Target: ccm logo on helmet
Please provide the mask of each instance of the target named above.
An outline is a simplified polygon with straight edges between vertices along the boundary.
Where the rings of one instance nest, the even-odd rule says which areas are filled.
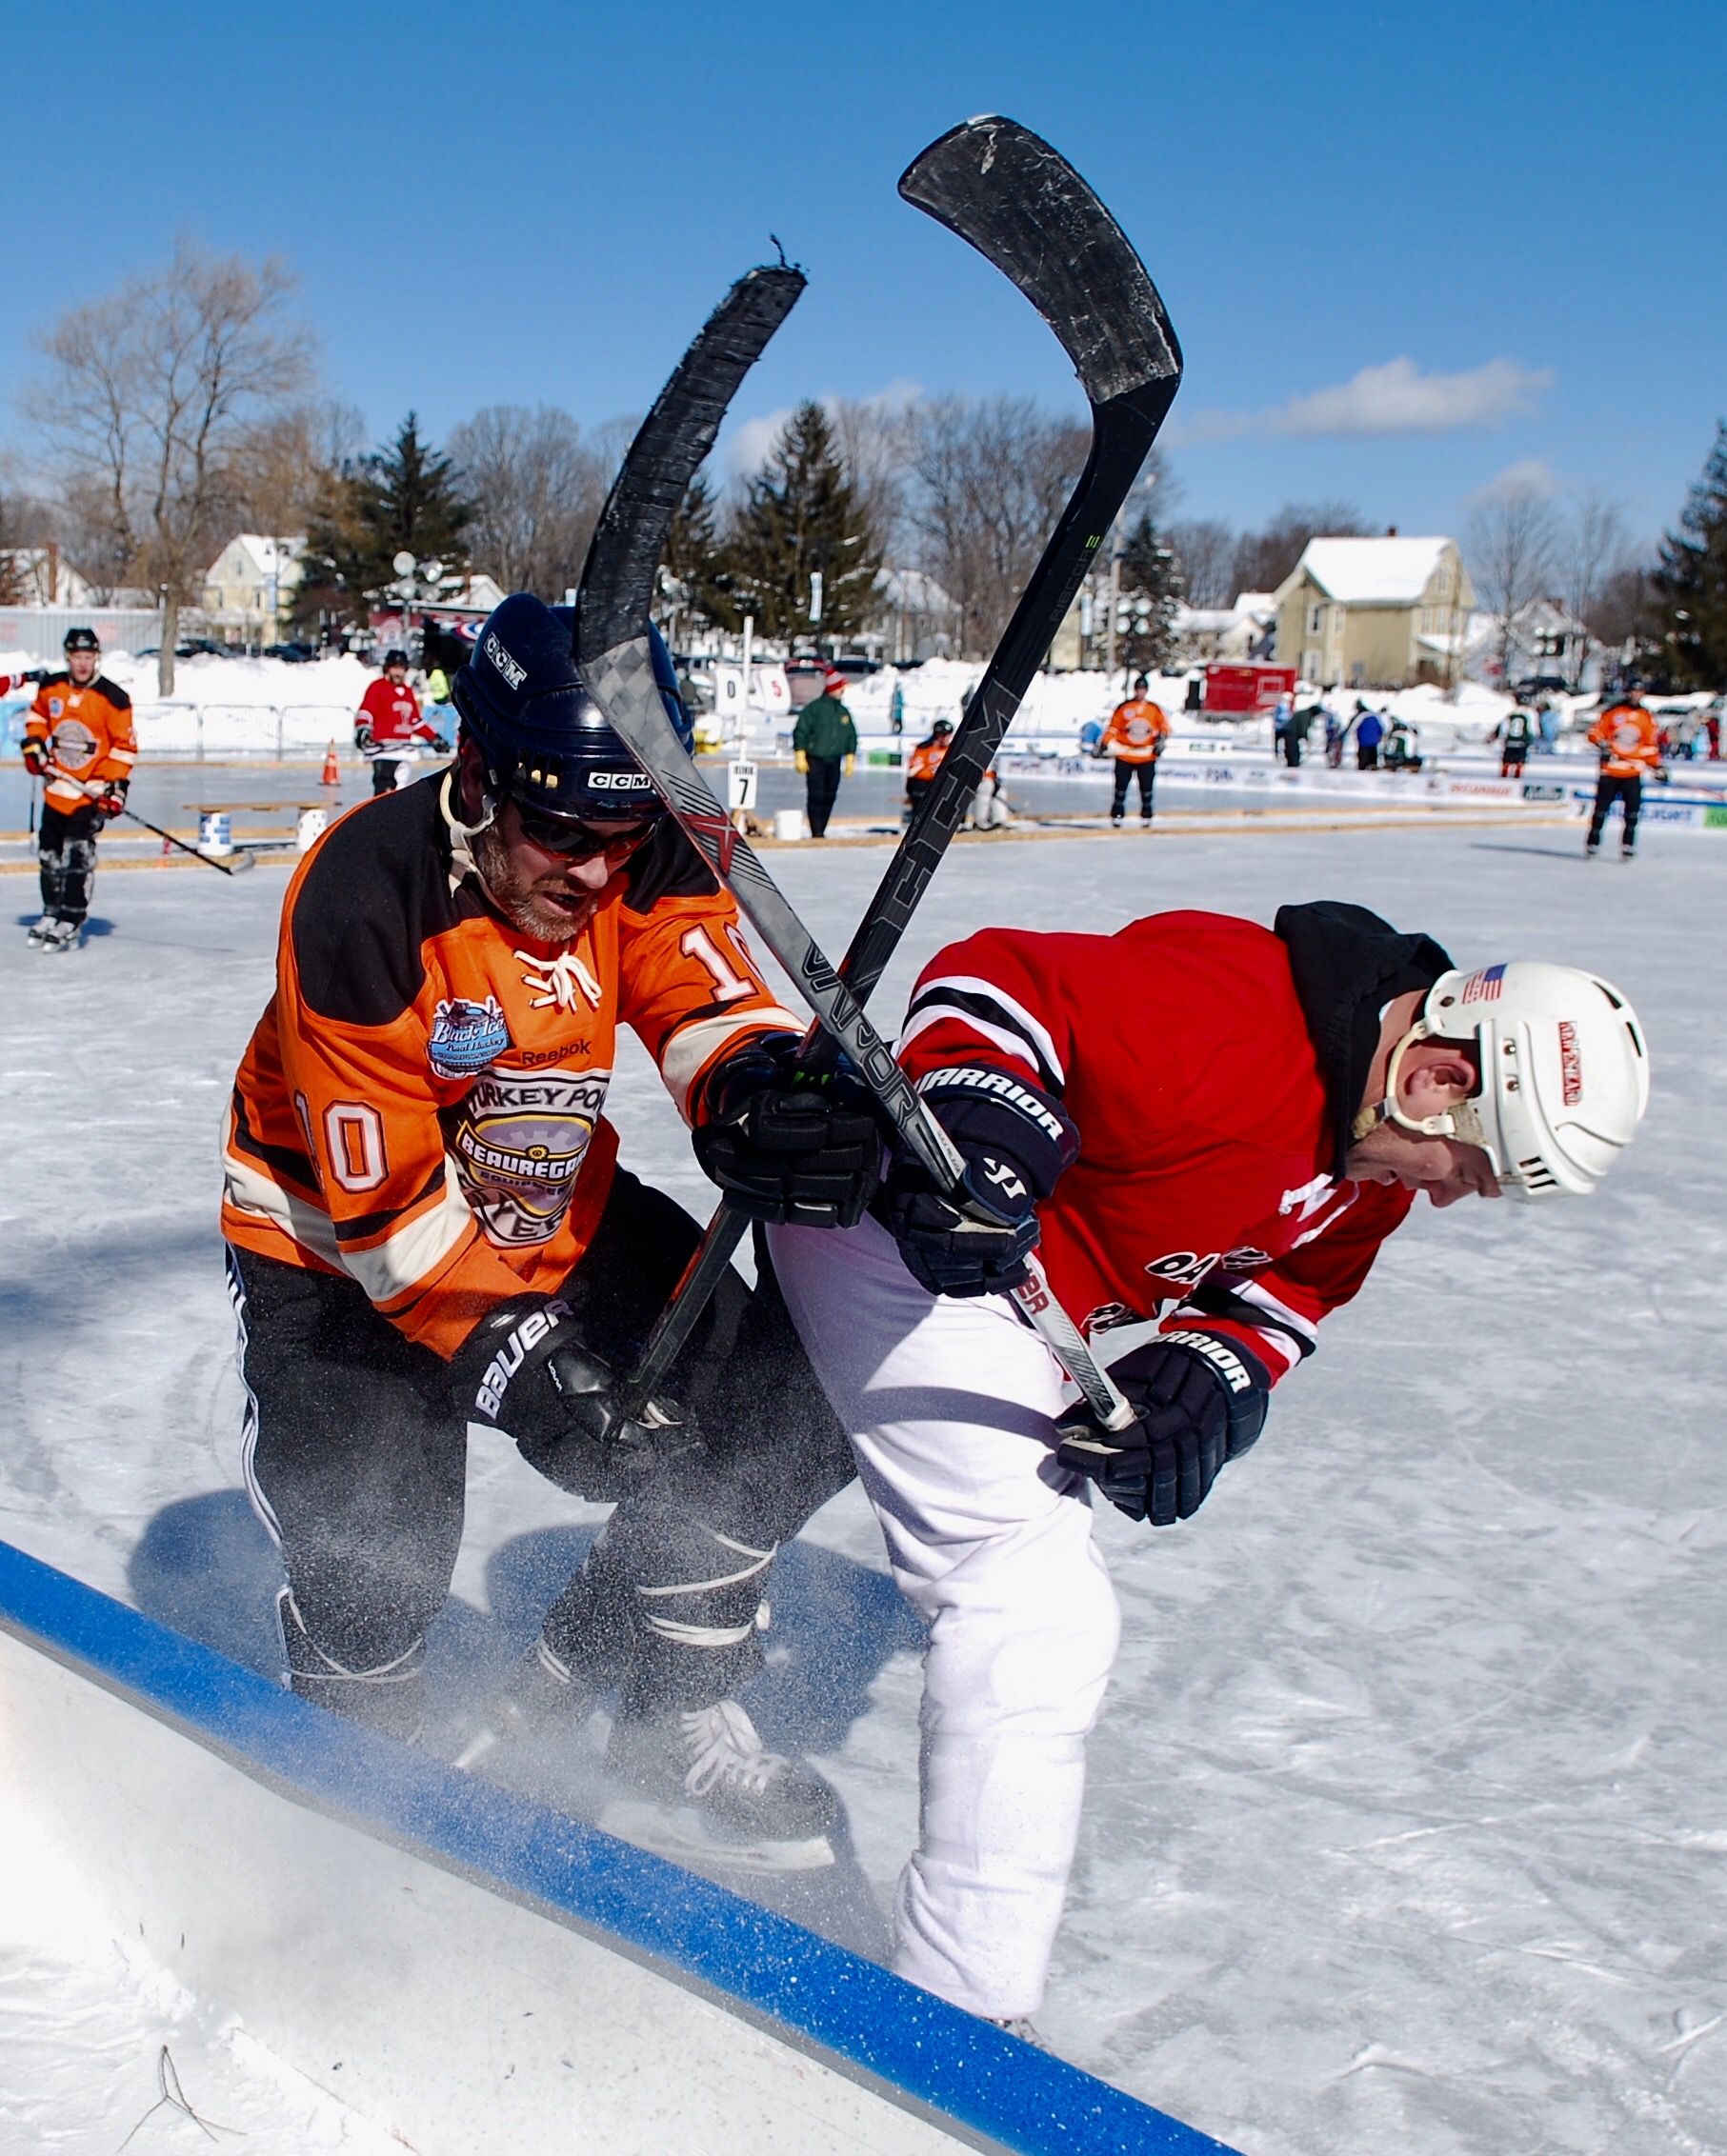
[[[647,774],[638,770],[621,771],[595,770],[588,774],[587,784],[592,790],[616,790],[620,791],[652,790],[653,782]]]
[[[483,648],[486,654],[504,676],[512,689],[519,688],[525,678],[526,669],[512,658],[498,640],[494,633],[488,632],[484,640]]]

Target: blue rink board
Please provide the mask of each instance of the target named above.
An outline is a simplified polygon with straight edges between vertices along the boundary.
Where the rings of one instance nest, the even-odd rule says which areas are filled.
[[[1069,2065],[1041,2053],[794,1924],[656,1857],[343,1722],[151,1619],[0,1542],[0,1627],[191,1737],[290,1799],[311,1805],[634,1956],[954,2131],[963,2141],[1039,2156],[1234,2156],[1219,2143]]]

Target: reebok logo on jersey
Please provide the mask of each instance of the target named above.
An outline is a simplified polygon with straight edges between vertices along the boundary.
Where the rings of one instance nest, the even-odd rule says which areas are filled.
[[[1066,1126],[1036,1095],[1004,1073],[974,1066],[945,1068],[928,1074],[918,1082],[917,1091],[926,1096],[940,1091],[965,1091],[985,1095],[1017,1110],[1058,1145],[1063,1143],[1067,1134]]]
[[[501,644],[494,633],[488,631],[483,648],[486,654],[507,681],[512,689],[519,688],[525,678],[526,669],[512,657]]]
[[[511,1379],[520,1369],[529,1352],[556,1328],[561,1320],[570,1315],[569,1305],[560,1299],[554,1299],[515,1325],[487,1367],[476,1391],[474,1408],[494,1420],[499,1417]]]

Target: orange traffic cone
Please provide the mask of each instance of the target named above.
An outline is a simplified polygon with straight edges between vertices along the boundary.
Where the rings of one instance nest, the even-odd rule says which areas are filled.
[[[325,787],[336,787],[340,785],[340,775],[335,747],[333,740],[329,743],[319,784]]]

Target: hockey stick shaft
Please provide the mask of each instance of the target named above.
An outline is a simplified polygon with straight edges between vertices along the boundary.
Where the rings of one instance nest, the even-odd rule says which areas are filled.
[[[1040,309],[1074,365],[1092,407],[1092,439],[1086,465],[973,696],[930,789],[919,804],[841,962],[840,976],[861,1004],[876,987],[1018,709],[1044,654],[1139,473],[1181,381],[1180,348],[1155,288],[1127,239],[1086,183],[1042,140],[1013,122],[990,117],[950,130],[920,154],[900,180],[900,194],[977,248]],[[662,1382],[741,1241],[746,1216],[724,1201],[651,1335],[631,1383],[631,1397],[643,1400]],[[831,1038],[813,1024],[799,1059],[814,1066],[830,1060]]]
[[[196,860],[231,877],[236,872],[236,868],[223,863],[144,818],[128,807],[122,806],[120,812],[170,845],[190,855]],[[100,795],[88,785],[56,767],[50,767],[51,775],[65,783],[77,789],[89,800],[100,799]],[[246,867],[251,868],[251,862],[247,858]]]

